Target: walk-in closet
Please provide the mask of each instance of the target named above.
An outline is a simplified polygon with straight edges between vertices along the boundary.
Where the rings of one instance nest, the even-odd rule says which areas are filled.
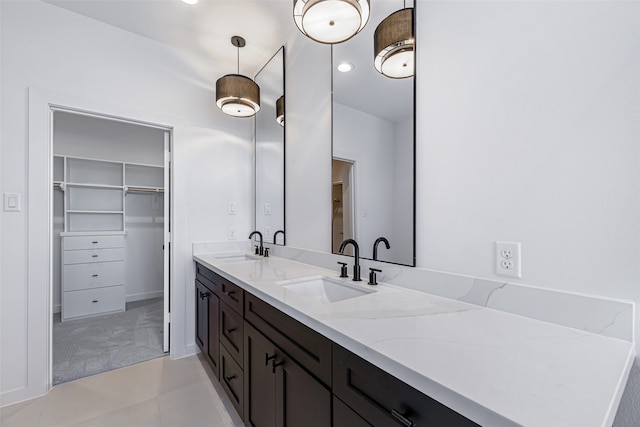
[[[52,160],[53,180],[52,247],[53,251],[52,292],[52,367],[53,385],[162,356],[168,351],[168,263],[169,197],[168,166],[170,134],[163,128],[63,110],[53,112],[53,147]]]

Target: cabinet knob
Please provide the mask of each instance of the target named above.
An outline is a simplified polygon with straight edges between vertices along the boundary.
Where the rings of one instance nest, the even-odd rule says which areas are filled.
[[[276,358],[277,356],[278,355],[274,353],[274,355],[273,356],[269,356],[268,353],[265,353],[265,366],[269,366],[268,365],[269,360],[272,360]]]
[[[230,329],[225,329],[225,331],[227,335],[235,331],[237,329],[235,328],[228,328]]]
[[[198,293],[200,294],[200,299],[209,298],[210,296],[210,292],[202,292]]]
[[[230,296],[236,292],[232,290],[233,291],[223,291],[224,294],[228,296]]]
[[[237,377],[236,376],[235,374],[227,377],[223,377],[225,378],[226,382],[229,382]]]
[[[272,361],[272,373],[275,374],[276,370],[276,368],[282,365],[284,365],[284,361],[276,362],[274,357],[274,359]]]
[[[414,423],[410,420],[404,415],[394,409],[391,410],[391,415],[397,420],[405,426],[408,427],[415,427]]]

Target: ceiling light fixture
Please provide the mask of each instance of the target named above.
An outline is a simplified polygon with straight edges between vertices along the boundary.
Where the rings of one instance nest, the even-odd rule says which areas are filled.
[[[350,72],[354,68],[353,64],[346,62],[341,62],[337,67],[338,71],[343,72],[343,73]]]
[[[198,3],[198,0],[181,0],[185,3],[190,5],[194,5],[194,4]]]
[[[285,121],[284,108],[285,110],[284,102],[285,100],[283,95],[276,100],[276,121],[280,126],[284,127]]]
[[[344,42],[362,30],[368,21],[370,13],[369,0],[294,0],[294,20],[301,32],[317,42],[331,44]]]
[[[247,44],[241,36],[232,36],[231,43],[238,49],[237,60],[237,65],[238,73],[225,75],[216,81],[216,104],[224,113],[236,117],[250,117],[257,113],[260,109],[260,87],[251,79],[239,74],[239,50]]]
[[[414,8],[405,8],[391,14],[380,23],[376,29],[374,35],[374,66],[377,71],[390,78],[405,78],[413,76],[415,72],[415,62],[414,47],[415,43],[414,20]]]

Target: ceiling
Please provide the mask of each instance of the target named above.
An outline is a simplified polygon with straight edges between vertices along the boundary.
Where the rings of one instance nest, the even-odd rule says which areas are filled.
[[[196,5],[189,5],[180,0],[43,0],[45,2],[217,62],[230,73],[236,72],[237,60],[237,49],[229,42],[232,35],[240,35],[246,39],[247,45],[240,50],[240,73],[253,77],[294,32],[298,31],[292,18],[293,0],[200,0]],[[371,18],[363,31],[347,42],[334,46],[334,67],[344,58],[355,65],[354,70],[345,74],[334,71],[334,100],[380,117],[395,121],[405,118],[412,112],[413,87],[412,79],[394,80],[382,76],[373,69],[373,32],[382,19],[402,6],[402,0],[371,0]]]
[[[232,35],[240,35],[246,39],[247,45],[240,50],[240,72],[253,77],[257,72],[283,44],[291,31],[297,31],[292,16],[292,0],[200,0],[196,5],[190,5],[178,0],[42,0],[48,3],[148,38],[224,64],[229,67],[229,72],[236,72],[237,60],[237,49],[229,42]]]

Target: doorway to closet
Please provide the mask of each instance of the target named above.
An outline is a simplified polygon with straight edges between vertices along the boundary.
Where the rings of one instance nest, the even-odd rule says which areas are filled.
[[[169,351],[169,304],[170,198],[169,167],[171,134],[169,130],[140,123],[69,110],[53,109],[52,132],[53,197],[52,228],[53,255],[52,264],[52,302],[51,361],[53,385],[163,356]]]

